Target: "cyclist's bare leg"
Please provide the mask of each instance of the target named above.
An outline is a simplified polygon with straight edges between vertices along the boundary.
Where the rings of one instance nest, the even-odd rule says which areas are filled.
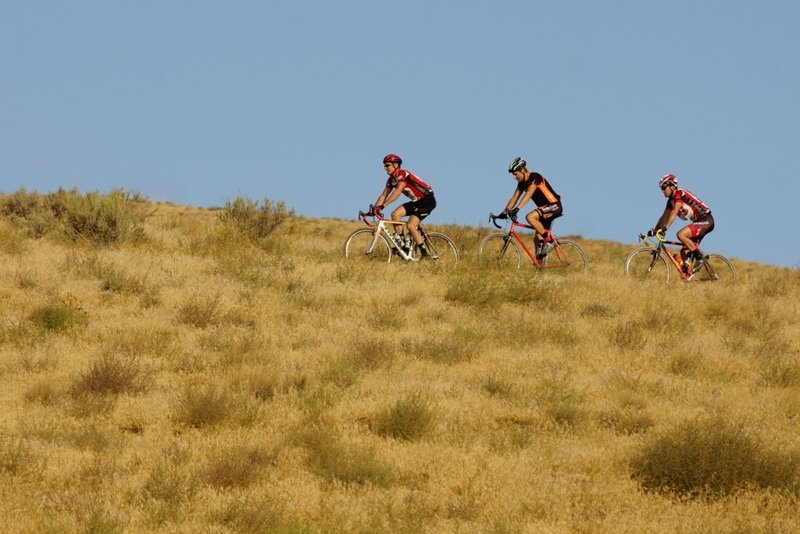
[[[681,256],[682,260],[686,261],[689,256],[698,248],[698,244],[692,239],[692,234],[691,230],[689,226],[683,228],[677,232],[677,236],[679,240],[683,245],[681,252]]]
[[[414,241],[417,245],[421,245],[423,243],[423,239],[421,234],[419,230],[420,219],[415,215],[411,215],[408,219],[406,226],[410,233]]]
[[[405,208],[402,205],[397,208],[391,213],[391,219],[396,222],[401,222],[401,220],[406,214]],[[393,231],[402,235],[403,233],[403,225],[393,225]]]
[[[540,239],[540,236],[544,235],[546,230],[544,226],[540,220],[540,215],[538,210],[534,210],[527,215],[526,219],[529,225],[535,229],[534,242],[534,246],[538,248]]]

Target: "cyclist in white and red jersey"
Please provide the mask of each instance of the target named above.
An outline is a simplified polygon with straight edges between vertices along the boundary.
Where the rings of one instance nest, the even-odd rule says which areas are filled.
[[[537,172],[532,172],[527,169],[525,159],[517,157],[509,165],[508,172],[512,174],[518,183],[517,187],[498,218],[505,218],[511,214],[515,215],[529,200],[533,200],[537,208],[526,215],[527,222],[535,229],[534,242],[537,252],[537,256],[541,259],[546,253],[545,244],[553,241],[550,231],[553,221],[564,214],[560,196],[556,193],[546,178]]]
[[[704,236],[714,229],[714,220],[709,207],[696,196],[687,190],[678,188],[676,175],[668,174],[659,180],[659,185],[667,201],[665,209],[654,228],[649,231],[647,235],[653,235],[659,230],[665,233],[676,217],[692,222],[677,232],[677,237],[683,245],[680,252],[683,268],[687,273],[690,269],[697,270],[701,266],[703,257],[699,244]]]
[[[430,256],[419,230],[419,223],[431,213],[436,206],[436,202],[432,188],[417,176],[409,171],[401,168],[402,159],[394,154],[389,154],[382,159],[385,170],[389,177],[383,190],[375,202],[375,211],[380,212],[385,206],[393,203],[402,194],[411,199],[395,209],[391,214],[391,220],[399,222],[404,216],[408,216],[406,227],[422,253],[423,258],[429,258]],[[397,242],[402,242],[402,236],[396,235]]]

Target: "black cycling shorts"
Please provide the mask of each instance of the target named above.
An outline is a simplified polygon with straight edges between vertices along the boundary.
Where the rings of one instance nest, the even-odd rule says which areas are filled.
[[[563,208],[560,202],[539,207],[535,210],[539,215],[539,220],[545,229],[549,230],[552,224],[553,220],[563,215]]]
[[[405,210],[406,215],[411,216],[415,216],[420,220],[422,220],[430,214],[436,206],[435,198],[433,194],[429,194],[422,198],[415,201],[411,201],[404,204],[402,206]]]

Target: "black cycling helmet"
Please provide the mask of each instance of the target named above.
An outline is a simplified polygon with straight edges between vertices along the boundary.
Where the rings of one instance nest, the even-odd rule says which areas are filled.
[[[525,167],[526,163],[525,159],[520,157],[516,157],[510,164],[508,170],[509,173],[513,173]]]

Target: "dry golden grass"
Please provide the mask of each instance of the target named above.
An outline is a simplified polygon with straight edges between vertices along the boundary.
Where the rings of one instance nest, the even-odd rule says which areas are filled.
[[[290,217],[265,238],[253,239],[220,222],[219,211],[150,202],[141,236],[127,244],[97,248],[48,237],[34,240],[0,219],[0,300],[0,514],[8,531],[331,532],[418,531],[537,532],[790,532],[798,529],[800,480],[800,309],[800,272],[738,261],[739,281],[733,286],[635,283],[621,274],[628,246],[577,238],[590,257],[590,272],[567,277],[525,269],[517,273],[480,269],[474,252],[485,229],[442,226],[460,247],[464,258],[453,270],[419,264],[352,266],[341,256],[344,239],[358,222]]]

